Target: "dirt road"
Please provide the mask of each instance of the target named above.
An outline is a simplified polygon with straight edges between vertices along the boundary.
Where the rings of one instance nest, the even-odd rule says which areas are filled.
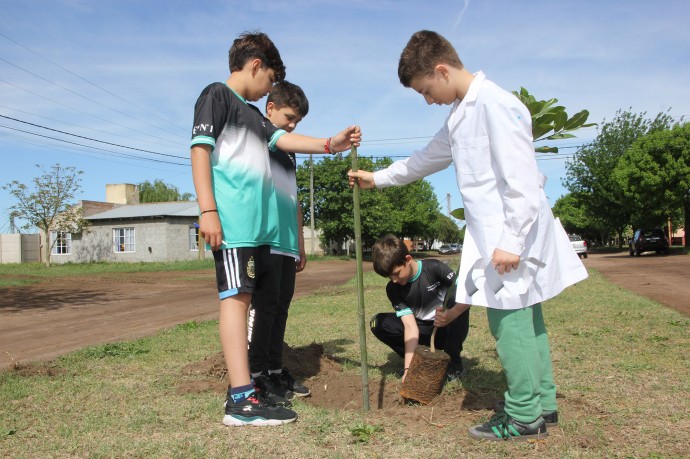
[[[52,279],[46,282],[22,287],[0,289],[0,369],[10,366],[13,361],[46,360],[86,346],[136,338],[192,320],[200,321],[218,318],[218,304],[213,271],[122,274],[109,274]],[[632,257],[624,254],[591,254],[584,262],[587,267],[599,270],[610,281],[690,315],[690,256],[674,255],[667,256],[647,255]],[[343,283],[355,275],[357,263],[350,261],[322,261],[309,263],[305,272],[298,275],[296,298],[305,295],[323,286]],[[371,263],[364,263],[365,270],[371,269]]]
[[[653,252],[649,252],[637,257],[630,257],[627,252],[612,254],[590,254],[588,258],[583,260],[586,267],[595,269],[602,273],[606,279],[613,283],[646,297],[651,298],[660,303],[690,316],[690,256],[678,255],[657,255]]]
[[[219,309],[213,270],[188,272],[112,274],[58,278],[23,287],[0,289],[0,370],[9,367],[14,361],[45,360],[91,345],[132,339],[153,334],[160,330],[193,320],[202,321],[217,318]],[[299,298],[324,286],[344,283],[356,274],[356,263],[352,261],[321,261],[308,263],[305,272],[298,274],[295,298]],[[364,270],[371,270],[371,263],[364,263]]]

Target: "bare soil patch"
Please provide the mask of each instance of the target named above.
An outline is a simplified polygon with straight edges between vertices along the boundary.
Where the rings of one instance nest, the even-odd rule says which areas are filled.
[[[219,310],[214,270],[112,274],[50,278],[35,284],[0,289],[0,370],[27,361],[48,360],[71,351],[94,345],[133,339],[154,334],[161,329],[167,329],[184,322],[217,319]],[[356,274],[356,262],[335,260],[308,263],[304,272],[298,274],[295,298],[309,294],[325,286],[343,284]],[[364,263],[364,270],[371,269],[371,263]],[[36,279],[31,276],[14,276],[19,278]]]
[[[582,260],[586,267],[598,270],[609,281],[619,286],[638,294],[652,299],[668,307],[690,316],[690,256],[680,254],[658,255],[653,252],[647,252],[638,257],[630,255],[626,252],[604,254],[590,253],[587,259]]]
[[[477,421],[478,416],[486,416],[486,410],[491,410],[504,388],[496,388],[492,390],[470,391],[457,384],[448,387],[428,405],[421,405],[404,400],[400,395],[401,380],[398,376],[385,375],[369,378],[369,395],[370,411],[367,417],[371,423],[383,422],[388,418],[405,425],[411,432],[422,433],[452,425],[466,425]],[[293,348],[284,344],[284,364],[290,368],[292,374],[310,388],[311,395],[301,400],[310,405],[332,409],[361,411],[363,404],[363,383],[360,375],[343,371],[343,366],[334,357],[324,354],[321,344],[313,343],[305,347]],[[227,372],[222,353],[218,353],[202,361],[191,364],[182,369],[183,376],[195,375],[195,380],[180,383],[177,387],[178,395],[211,391],[224,397],[227,389]],[[574,411],[582,411],[583,400],[574,400],[579,409]],[[559,394],[561,404],[570,403]]]

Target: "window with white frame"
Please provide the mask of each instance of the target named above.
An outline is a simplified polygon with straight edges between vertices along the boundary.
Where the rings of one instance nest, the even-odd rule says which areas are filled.
[[[51,237],[51,243],[52,245],[51,254],[55,255],[64,254],[71,254],[71,233],[67,232],[61,232],[51,231],[50,235]]]
[[[189,229],[189,250],[192,251],[198,251],[199,249],[198,242],[199,232],[199,228],[195,226],[190,226]]]
[[[115,253],[135,252],[135,228],[113,228],[113,244]]]

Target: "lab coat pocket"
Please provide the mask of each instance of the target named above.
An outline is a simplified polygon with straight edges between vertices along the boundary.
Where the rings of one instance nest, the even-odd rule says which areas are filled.
[[[454,159],[459,173],[465,175],[475,175],[483,173],[491,169],[490,141],[488,136],[459,139],[455,140],[452,147]]]

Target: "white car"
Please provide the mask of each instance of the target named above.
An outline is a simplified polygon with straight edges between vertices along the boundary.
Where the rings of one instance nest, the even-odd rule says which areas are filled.
[[[587,258],[588,254],[587,253],[587,243],[581,237],[577,235],[571,234],[569,237],[571,244],[573,248],[580,258]]]

